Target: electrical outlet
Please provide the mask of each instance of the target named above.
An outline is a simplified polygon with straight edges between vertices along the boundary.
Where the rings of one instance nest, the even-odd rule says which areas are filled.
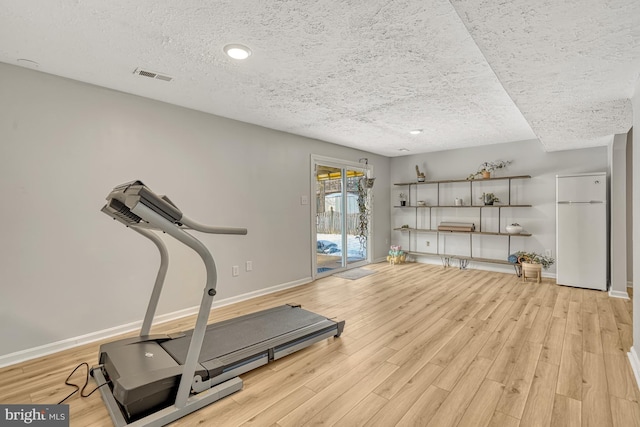
[[[303,195],[300,197],[300,201],[301,205],[308,205],[309,202],[308,197],[309,196]]]
[[[252,271],[252,261],[246,261],[246,271],[248,272]]]
[[[430,247],[430,241],[426,241],[426,246],[429,247]]]
[[[239,276],[239,266],[233,266],[232,269],[232,276],[235,277]]]
[[[546,249],[545,252],[545,256],[550,257],[552,257],[552,250],[550,249]]]

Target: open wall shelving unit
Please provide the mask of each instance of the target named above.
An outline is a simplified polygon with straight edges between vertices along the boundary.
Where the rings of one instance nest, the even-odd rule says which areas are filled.
[[[530,233],[523,232],[518,234],[512,234],[501,231],[504,227],[502,209],[507,208],[532,208],[530,204],[512,203],[513,186],[522,185],[523,181],[532,178],[528,175],[520,175],[471,180],[466,179],[394,183],[398,187],[406,187],[408,191],[408,204],[404,206],[395,205],[395,209],[413,210],[413,226],[396,227],[392,229],[409,235],[409,248],[404,252],[416,256],[439,256],[445,266],[449,266],[454,260],[458,262],[460,268],[466,268],[470,261],[510,265],[514,265],[517,274],[520,275],[519,265],[510,263],[506,258],[480,257],[474,255],[473,236],[504,236],[507,253],[511,253],[511,238],[530,237]],[[506,187],[507,198],[504,204],[496,204],[490,205],[469,203],[465,205],[442,203],[441,194],[441,186],[448,184],[455,184],[468,183],[468,202],[473,200],[474,186],[492,181],[503,181]],[[434,224],[434,210],[453,209],[476,210],[473,223],[479,225],[475,231],[446,231],[438,230],[438,224]],[[469,236],[469,246],[468,253],[463,255],[448,253],[443,249],[445,245],[440,243],[442,238],[453,234]],[[412,235],[428,233],[437,235],[435,252],[418,251],[412,244]],[[435,204],[418,205],[420,186],[431,186],[433,192],[435,188]],[[489,210],[496,210],[497,226],[483,229],[483,213]],[[420,226],[418,221],[419,213],[428,212],[428,224]]]

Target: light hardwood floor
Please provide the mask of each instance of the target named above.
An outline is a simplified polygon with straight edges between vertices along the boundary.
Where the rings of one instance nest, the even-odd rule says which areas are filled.
[[[609,298],[607,293],[556,286],[551,280],[523,283],[514,275],[419,264],[396,265],[378,264],[367,266],[378,273],[353,281],[330,276],[307,285],[212,311],[211,322],[290,302],[329,317],[347,320],[342,338],[332,338],[243,376],[244,390],[173,423],[180,426],[212,425],[299,426],[307,425],[370,426],[507,426],[568,426],[621,427],[640,426],[639,393],[626,354],[632,343],[631,301]],[[67,375],[80,362],[96,363],[99,342],[0,370],[0,403],[56,403],[72,390],[62,384]],[[111,424],[98,392],[87,398],[70,398],[71,426],[107,426]],[[153,332],[171,332],[192,327],[193,317],[158,326]]]

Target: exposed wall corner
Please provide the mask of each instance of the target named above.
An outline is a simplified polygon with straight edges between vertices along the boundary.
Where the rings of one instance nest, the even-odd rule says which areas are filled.
[[[634,347],[631,347],[630,351],[627,354],[629,358],[634,375],[637,385],[640,385],[640,360],[636,351]]]

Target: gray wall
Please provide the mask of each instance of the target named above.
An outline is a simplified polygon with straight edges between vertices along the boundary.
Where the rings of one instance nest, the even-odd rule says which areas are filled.
[[[2,292],[0,299],[0,361],[4,355],[114,328],[115,333],[141,320],[160,259],[154,245],[99,212],[109,191],[118,184],[139,178],[157,192],[168,195],[190,218],[213,225],[247,227],[250,233],[246,237],[199,235],[214,255],[219,269],[218,301],[310,280],[312,255],[310,204],[301,205],[300,197],[307,194],[312,202],[310,156],[315,154],[357,162],[360,157],[368,157],[377,178],[374,190],[374,258],[381,258],[386,254],[389,235],[389,159],[315,140],[259,127],[0,63],[0,190],[3,200],[0,216],[0,273]],[[168,240],[172,256],[159,315],[190,309],[199,303],[204,281],[204,270],[199,259],[187,249]],[[253,261],[253,272],[231,277],[231,265],[243,266],[246,260]]]
[[[392,183],[415,181],[415,164],[419,165],[421,170],[426,170],[426,180],[465,179],[469,174],[474,173],[482,162],[499,160],[513,160],[507,169],[498,170],[498,176],[521,175],[531,175],[532,179],[513,181],[512,197],[516,197],[516,202],[533,205],[533,208],[521,208],[503,209],[502,226],[515,221],[522,225],[526,231],[532,233],[531,237],[512,238],[512,253],[519,249],[544,253],[545,249],[551,249],[554,257],[556,256],[555,181],[556,174],[584,173],[598,171],[606,172],[608,168],[607,147],[602,147],[545,153],[537,140],[526,141],[445,151],[421,155],[415,155],[391,159],[391,177]],[[499,252],[506,258],[506,237],[493,237],[489,239],[483,237],[483,249],[494,258]],[[467,209],[454,214],[459,218],[447,218],[442,220],[455,220],[477,222],[472,218],[477,216],[476,210]],[[392,208],[392,225],[396,227],[407,222],[405,210]],[[470,267],[506,271],[513,271],[512,267],[493,264],[482,264],[474,263]],[[506,181],[494,181],[490,183],[495,186],[495,192],[504,201],[507,195],[505,185]],[[406,234],[394,231],[392,240],[397,244],[406,245],[407,239]],[[401,190],[398,186],[392,189],[391,203],[397,206],[397,195]],[[544,275],[555,276],[555,264],[547,272],[543,271]],[[426,262],[440,262],[439,257],[422,259]],[[464,240],[463,249],[468,250],[468,240]],[[473,202],[480,203],[475,194]],[[470,201],[465,194],[465,205]]]

